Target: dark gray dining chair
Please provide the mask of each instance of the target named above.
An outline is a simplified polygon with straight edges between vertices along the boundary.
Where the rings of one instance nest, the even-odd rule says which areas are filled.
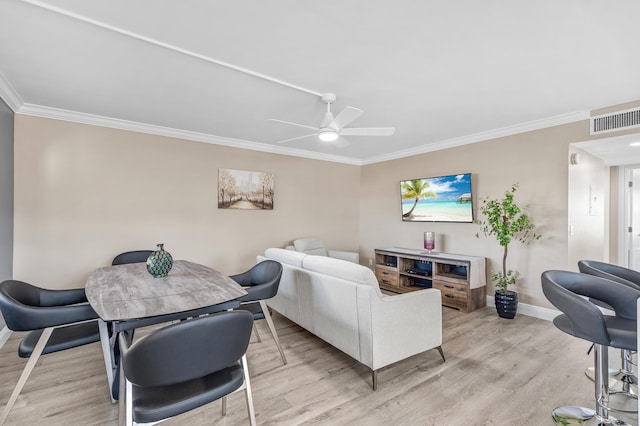
[[[544,272],[541,277],[543,293],[548,300],[563,313],[552,320],[554,325],[563,332],[590,342],[594,344],[595,387],[596,405],[595,415],[600,423],[625,424],[608,415],[614,409],[609,406],[608,347],[630,350],[637,350],[637,300],[640,295],[640,291],[623,284],[598,277],[575,272],[553,270]],[[594,301],[599,301],[609,306],[616,314],[606,315]],[[565,407],[559,407],[554,410],[554,417],[565,411]],[[581,411],[587,413],[588,408]]]
[[[42,355],[69,349],[99,341],[100,337],[97,321],[98,316],[87,301],[84,289],[54,290],[45,289],[17,280],[8,280],[0,283],[0,308],[8,328],[13,331],[26,332],[19,346],[18,353],[20,357],[29,359],[7,403],[0,419],[0,425],[4,424],[14,404],[40,357]]]
[[[146,263],[148,257],[154,252],[151,250],[138,250],[134,251],[130,251],[121,253],[114,258],[112,262],[112,266],[124,264],[137,263]]]
[[[230,277],[243,287],[248,294],[239,299],[241,306],[236,309],[248,311],[253,315],[254,321],[262,319],[265,319],[267,323],[281,357],[284,365],[288,364],[278,337],[274,324],[265,300],[274,297],[277,293],[283,270],[282,266],[279,262],[272,260],[265,260],[257,264],[247,271]],[[254,323],[254,331],[258,340],[261,341],[260,335]]]
[[[127,425],[159,422],[179,415],[222,398],[222,414],[226,416],[226,395],[244,389],[248,409],[250,424],[255,426],[255,417],[246,354],[251,334],[253,319],[251,313],[240,311],[228,311],[179,322],[160,329],[131,344],[131,337],[122,332],[119,337],[122,353],[122,364],[125,381],[125,419]]]
[[[638,290],[640,290],[640,272],[621,266],[599,261],[589,260],[579,260],[578,266],[581,273],[592,275],[618,282]],[[619,371],[620,379],[622,383],[622,391],[617,393],[621,393],[633,398],[637,399],[637,395],[631,389],[631,384],[638,384],[638,379],[633,373],[632,360],[633,352],[628,350],[621,350],[621,367]]]
[[[153,250],[135,250],[121,253],[114,257],[112,261],[112,266],[136,263],[146,263],[147,259],[153,252]],[[109,350],[113,353],[112,368],[115,372],[111,392],[113,402],[119,398],[119,381],[120,369],[118,368],[119,362],[119,343],[116,335],[114,335],[110,343],[111,349]],[[126,332],[133,338],[135,330],[131,329]]]

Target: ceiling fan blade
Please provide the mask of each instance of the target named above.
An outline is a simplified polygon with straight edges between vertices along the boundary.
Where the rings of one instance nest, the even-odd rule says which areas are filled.
[[[316,132],[312,134],[309,134],[292,138],[287,139],[275,142],[276,144],[284,143],[300,139],[306,138],[312,136],[317,136]]]
[[[395,128],[391,127],[380,127],[376,128],[346,128],[342,129],[339,133],[340,135],[357,136],[392,136],[395,132]]]
[[[326,126],[339,131],[343,128],[362,115],[363,111],[355,107],[347,106]]]
[[[286,121],[277,119],[269,119],[267,120],[281,123],[295,126],[310,129],[317,131],[322,130],[319,128],[315,127],[297,123],[293,122]]]

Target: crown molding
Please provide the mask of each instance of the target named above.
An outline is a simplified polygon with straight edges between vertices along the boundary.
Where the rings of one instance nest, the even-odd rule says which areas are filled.
[[[39,117],[85,124],[168,137],[250,150],[305,158],[354,165],[361,165],[360,160],[351,158],[277,146],[244,140],[211,135],[202,133],[165,127],[118,119],[61,109],[40,106],[28,103],[23,105],[15,112],[20,114]]]
[[[362,160],[360,164],[364,165],[404,158],[416,155],[445,149],[499,138],[532,131],[589,119],[590,115],[590,111],[579,111],[519,124],[502,128],[451,139],[396,152],[389,154]]]
[[[19,110],[23,104],[23,102],[21,98],[15,90],[1,72],[0,75],[0,97],[15,113]]]
[[[237,148],[317,160],[347,164],[359,166],[403,158],[469,144],[555,126],[589,119],[590,111],[579,111],[484,132],[425,145],[363,160],[348,157],[318,153],[310,151],[284,147],[244,140],[224,137],[124,120],[60,109],[22,103],[19,108],[13,109],[16,113],[27,115],[118,129],[200,142]],[[0,95],[2,95],[2,81],[0,77]]]

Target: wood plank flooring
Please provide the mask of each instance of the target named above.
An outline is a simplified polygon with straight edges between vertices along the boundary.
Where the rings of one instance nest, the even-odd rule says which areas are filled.
[[[443,363],[436,349],[395,364],[379,371],[379,391],[371,391],[371,370],[274,312],[274,320],[289,363],[284,367],[264,321],[257,322],[263,342],[251,341],[248,357],[257,421],[259,425],[461,425],[554,425],[550,413],[555,406],[566,404],[594,407],[594,385],[584,374],[585,368],[593,365],[592,355],[587,355],[589,344],[558,331],[551,322],[520,315],[513,320],[498,319],[494,308],[487,307],[468,314],[443,307],[444,340],[443,347],[447,361]],[[117,405],[110,404],[99,343],[42,357],[8,418],[7,425],[117,425]],[[248,425],[245,401],[242,392],[229,397],[227,417],[221,417],[219,401],[164,423],[168,425]],[[14,333],[0,351],[0,406],[4,407],[26,361],[17,357],[17,347],[22,333]],[[618,416],[637,425],[637,414]]]

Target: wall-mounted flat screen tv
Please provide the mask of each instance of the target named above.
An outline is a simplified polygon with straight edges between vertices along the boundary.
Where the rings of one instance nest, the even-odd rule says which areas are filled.
[[[469,223],[473,222],[473,211],[471,177],[471,173],[406,180],[400,182],[402,213],[402,220],[412,222],[456,222]]]

